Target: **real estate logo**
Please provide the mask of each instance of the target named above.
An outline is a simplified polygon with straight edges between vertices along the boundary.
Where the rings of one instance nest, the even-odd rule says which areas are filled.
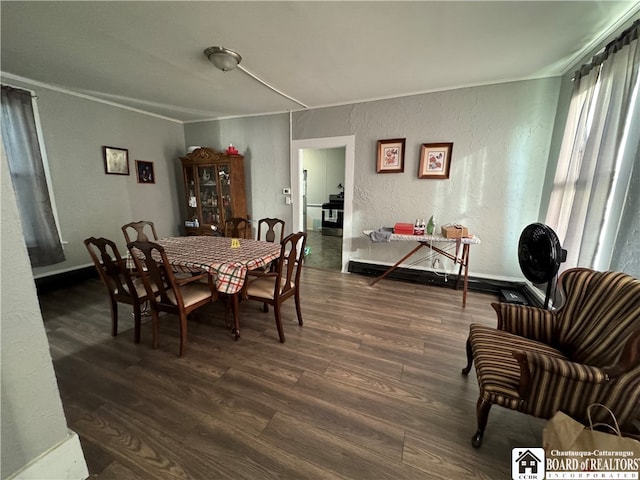
[[[545,452],[543,448],[514,448],[512,451],[512,480],[544,480],[545,476]]]

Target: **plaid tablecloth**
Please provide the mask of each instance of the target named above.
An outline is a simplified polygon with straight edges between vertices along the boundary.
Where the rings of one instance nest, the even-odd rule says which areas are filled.
[[[227,237],[199,236],[188,236],[186,237],[170,237],[161,239],[156,242],[164,248],[170,262],[176,271],[206,271],[214,276],[215,285],[219,293],[236,294],[242,287],[245,281],[247,271],[263,267],[280,256],[280,244],[248,239],[238,239],[241,247],[231,248],[232,239]]]

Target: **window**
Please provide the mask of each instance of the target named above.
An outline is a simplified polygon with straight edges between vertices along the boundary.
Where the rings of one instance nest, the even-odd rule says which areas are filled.
[[[49,187],[39,141],[31,93],[27,91],[3,85],[1,98],[2,114],[2,137],[7,156],[12,182],[16,198],[24,235],[32,267],[38,267],[63,262],[65,258],[54,214]]]
[[[640,278],[640,245],[634,235],[640,227],[640,167],[638,160],[640,133],[639,79],[640,67],[640,45],[638,41],[639,20],[576,73],[573,92],[546,221],[555,230],[568,253],[565,268],[579,266],[603,270],[619,270]]]

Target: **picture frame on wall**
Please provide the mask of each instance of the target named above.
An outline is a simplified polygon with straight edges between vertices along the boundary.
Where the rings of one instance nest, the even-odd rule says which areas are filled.
[[[421,179],[449,179],[453,143],[431,143],[429,144],[422,144],[421,149],[418,176]]]
[[[376,173],[400,173],[404,171],[405,139],[397,139],[379,140],[377,143],[377,154]]]
[[[138,183],[145,184],[155,184],[155,178],[153,162],[147,161],[136,160],[136,167],[137,179]]]
[[[128,152],[128,149],[107,146],[103,146],[103,155],[106,174],[123,175],[130,175],[129,169]]]

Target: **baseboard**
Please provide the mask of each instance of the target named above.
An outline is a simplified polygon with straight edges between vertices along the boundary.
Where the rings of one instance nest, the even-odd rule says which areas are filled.
[[[35,279],[36,288],[39,295],[40,294],[62,288],[66,288],[85,281],[89,279],[98,278],[98,273],[94,265],[91,266],[83,267],[73,270],[66,271],[47,276],[40,277]]]
[[[78,435],[70,429],[67,438],[44,453],[35,459],[20,470],[6,479],[9,480],[40,480],[45,479],[68,480],[83,480],[90,477]]]
[[[517,292],[524,296],[530,305],[541,307],[543,305],[527,283],[492,279],[473,276],[468,276],[468,290],[499,295],[502,289],[512,290]],[[439,272],[431,270],[427,270],[399,267],[388,275],[387,279],[439,286],[447,288],[455,288],[457,274],[445,276],[443,272]],[[382,275],[390,266],[363,262],[353,261],[349,261],[348,272],[374,277]]]

